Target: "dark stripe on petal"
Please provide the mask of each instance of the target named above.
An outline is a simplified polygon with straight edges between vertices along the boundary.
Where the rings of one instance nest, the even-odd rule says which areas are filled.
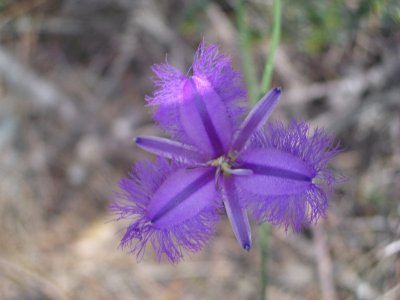
[[[200,153],[191,147],[165,138],[154,137],[148,136],[142,136],[135,139],[136,144],[141,148],[153,154],[162,156],[168,158],[182,158],[186,160],[195,160],[198,162],[203,162],[204,160]]]
[[[246,210],[240,206],[239,200],[233,179],[230,177],[224,177],[224,203],[227,214],[228,217],[236,238],[243,249],[247,251],[251,249],[252,242],[251,237],[251,231],[248,216]]]
[[[252,163],[248,163],[246,162],[241,165],[242,168],[250,169],[257,175],[263,175],[283,178],[301,181],[309,181],[313,180],[309,176],[299,173],[287,170],[280,168],[272,167],[264,165]]]
[[[151,222],[154,223],[178,206],[197,191],[203,187],[213,179],[215,171],[212,169],[203,174],[188,185],[171,199],[151,218]]]
[[[270,115],[277,104],[281,93],[281,88],[274,88],[258,102],[258,103],[250,112],[244,121],[236,135],[234,139],[232,150],[240,152],[246,144],[254,132],[263,125]]]
[[[192,86],[194,94],[195,94],[193,98],[195,105],[204,126],[205,130],[214,149],[214,153],[217,155],[220,155],[224,153],[224,148],[220,138],[217,133],[216,129],[213,123],[201,96],[197,90],[195,84],[191,78],[190,83]]]

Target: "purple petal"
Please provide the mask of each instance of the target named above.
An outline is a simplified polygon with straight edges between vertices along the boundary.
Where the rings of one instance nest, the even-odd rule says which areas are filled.
[[[339,146],[334,144],[333,137],[328,135],[323,129],[317,129],[311,134],[309,125],[304,122],[293,121],[286,127],[280,122],[269,124],[267,128],[252,139],[249,148],[273,148],[291,154],[304,162],[313,173],[314,181],[320,181],[323,185],[332,186],[337,180],[331,169],[327,166],[330,160],[340,152]]]
[[[237,240],[243,249],[249,251],[251,247],[252,243],[251,236],[251,230],[247,213],[245,208],[242,208],[240,205],[238,196],[235,185],[234,180],[232,176],[225,176],[223,182],[222,190],[224,200],[223,200],[227,215]]]
[[[158,259],[165,257],[171,262],[177,262],[183,258],[183,250],[194,252],[199,251],[214,233],[215,224],[219,219],[218,213],[219,203],[211,200],[213,192],[209,191],[208,184],[203,185],[199,190],[192,193],[184,200],[177,201],[179,208],[175,207],[168,211],[164,211],[165,215],[164,220],[159,219],[159,222],[151,223],[152,214],[156,213],[153,209],[164,209],[159,205],[150,203],[155,201],[155,197],[160,197],[163,190],[168,192],[179,191],[173,187],[167,187],[171,183],[185,189],[181,183],[176,182],[178,174],[185,175],[180,179],[189,185],[194,182],[185,178],[190,178],[195,181],[205,173],[196,171],[185,171],[176,163],[169,164],[165,159],[159,159],[157,163],[143,162],[137,163],[129,178],[122,179],[120,183],[121,192],[115,193],[115,200],[111,207],[112,211],[117,215],[117,219],[127,219],[130,223],[121,241],[121,246],[129,248],[131,252],[135,254],[140,261],[143,256],[148,243],[152,246],[157,255]],[[191,203],[193,210],[187,208],[183,203],[191,202],[193,196],[199,203]],[[177,219],[172,222],[167,222],[167,215],[175,215]],[[181,211],[183,207],[190,216],[185,216],[185,211]],[[186,172],[190,173],[187,177]]]
[[[305,191],[310,187],[313,176],[314,175],[312,169],[300,159],[289,153],[270,148],[268,149],[256,149],[247,151],[240,156],[240,166],[243,168],[253,170],[253,175],[247,176],[241,176],[236,178],[240,187],[260,195],[287,195],[295,193],[301,193]]]
[[[169,159],[173,158],[185,162],[195,162],[200,163],[204,162],[207,158],[202,155],[194,148],[190,146],[164,138],[155,137],[149,136],[140,136],[135,139],[136,144],[141,148],[149,152]]]
[[[277,225],[282,225],[287,230],[290,226],[295,231],[299,231],[304,227],[316,222],[320,217],[325,215],[328,207],[328,196],[333,185],[337,180],[332,171],[327,165],[330,159],[339,153],[338,146],[333,143],[333,138],[329,136],[321,129],[317,129],[311,134],[307,123],[292,121],[287,127],[278,122],[270,125],[253,138],[248,148],[239,159],[244,164],[240,167],[251,167],[255,175],[235,178],[240,190],[242,199],[248,199],[246,205],[252,208],[254,217],[261,222],[267,221]]]
[[[235,135],[232,147],[232,150],[239,152],[243,149],[250,138],[254,132],[262,126],[266,121],[276,106],[280,97],[281,93],[281,88],[274,88],[259,101],[256,106],[252,109]]]
[[[204,209],[213,205],[217,198],[214,183],[214,171],[211,167],[206,169],[196,169],[190,170],[184,169],[180,169],[170,175],[157,190],[149,203],[147,208],[149,217],[154,226],[161,228],[167,228],[179,224],[188,219],[191,219]]]
[[[194,76],[190,79],[185,81],[183,89],[183,101],[180,107],[180,118],[183,127],[187,135],[196,146],[203,151],[215,157],[223,154],[228,150],[231,140],[232,130],[230,126],[229,120],[226,108],[222,100],[208,81],[204,78]]]
[[[185,77],[180,71],[167,63],[164,64],[160,64],[152,66],[152,70],[155,75],[154,81],[156,89],[152,97],[148,96],[147,95],[146,100],[150,106],[154,107],[153,117],[158,126],[172,136],[182,141],[186,140],[186,136],[180,123],[178,106],[182,101],[182,90]]]
[[[258,196],[258,201],[253,201],[253,205],[250,206],[253,212],[253,217],[260,222],[269,222],[276,226],[283,226],[286,231],[290,228],[297,232],[317,222],[319,218],[325,216],[328,208],[328,199],[326,193],[317,186],[312,184],[307,191],[303,193],[279,196],[269,196],[262,199]]]
[[[228,149],[231,142],[232,132],[236,130],[245,109],[241,105],[245,95],[240,75],[232,69],[230,59],[219,54],[217,46],[206,46],[202,43],[196,53],[193,65],[193,76],[188,78],[169,64],[154,65],[153,70],[156,76],[155,80],[156,90],[152,97],[145,97],[149,104],[155,108],[153,116],[158,125],[176,139],[186,144],[195,145],[204,152],[214,157],[221,154]]]
[[[201,78],[206,78],[210,84],[226,106],[227,111],[231,125],[230,127],[235,131],[240,124],[242,120],[241,118],[246,110],[245,105],[245,101],[246,93],[241,75],[241,74],[233,69],[230,57],[224,55],[219,53],[218,45],[206,45],[203,41],[196,52],[193,65],[193,74]]]

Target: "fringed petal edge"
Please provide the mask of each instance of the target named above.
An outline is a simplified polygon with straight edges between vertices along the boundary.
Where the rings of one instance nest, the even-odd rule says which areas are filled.
[[[222,100],[226,105],[229,118],[231,123],[231,127],[236,130],[240,124],[244,115],[247,110],[245,100],[246,96],[246,92],[241,74],[233,69],[231,59],[219,52],[219,47],[215,45],[206,45],[203,41],[199,46],[194,58],[193,66],[193,74],[202,77],[206,77]]]
[[[133,170],[130,174],[129,178],[125,178],[120,181],[120,191],[114,194],[114,201],[110,208],[111,212],[116,216],[116,220],[125,219],[131,221],[120,243],[121,248],[128,249],[131,253],[136,255],[138,262],[142,259],[148,244],[150,244],[156,253],[158,260],[165,258],[172,263],[176,263],[183,259],[185,251],[195,252],[199,251],[214,234],[215,225],[219,219],[218,211],[220,206],[217,201],[215,207],[208,207],[204,209],[195,217],[174,226],[167,228],[157,228],[152,224],[147,211],[147,205],[150,201],[153,194],[160,184],[165,181],[167,176],[179,168],[179,164],[174,162],[169,163],[164,159],[158,159],[156,163],[146,162],[140,162],[136,164]]]
[[[340,152],[339,144],[335,144],[333,136],[329,136],[323,129],[316,129],[311,135],[309,125],[304,122],[291,121],[288,126],[284,126],[282,122],[277,122],[270,124],[263,130],[258,132],[252,139],[248,147],[253,149],[256,148],[272,148],[287,152],[303,160],[315,173],[309,188],[302,193],[276,196],[260,196],[241,190],[242,197],[252,210],[254,218],[260,222],[269,222],[277,226],[282,225],[287,231],[290,227],[296,232],[316,222],[321,216],[325,216],[328,206],[328,196],[332,191],[333,186],[342,179],[332,171],[328,166],[329,161]]]

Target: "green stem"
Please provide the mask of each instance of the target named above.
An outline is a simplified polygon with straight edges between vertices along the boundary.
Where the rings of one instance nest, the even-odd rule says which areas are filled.
[[[251,104],[254,105],[256,102],[258,97],[257,90],[257,82],[255,69],[253,60],[252,58],[250,40],[249,31],[245,17],[245,0],[237,0],[236,2],[235,9],[237,22],[239,33],[239,43],[242,60],[244,75],[248,92],[248,96]]]
[[[268,56],[263,75],[261,83],[261,96],[267,92],[270,86],[274,66],[275,54],[280,40],[281,32],[281,0],[274,0],[273,11],[273,26],[271,40],[270,44],[268,48]]]
[[[268,275],[267,269],[268,247],[269,227],[267,223],[265,223],[260,226],[260,240],[261,262],[261,282],[260,299],[265,300],[267,299],[267,291]]]
[[[270,86],[274,65],[275,58],[275,54],[279,43],[281,34],[281,0],[274,0],[273,19],[273,25],[271,41],[269,46],[268,53],[267,61],[265,65],[264,71],[261,83],[260,96],[261,96],[267,92]],[[260,237],[261,271],[261,275],[260,273],[261,280],[260,284],[261,288],[260,292],[261,300],[267,300],[267,286],[268,276],[267,272],[268,254],[268,248],[269,228],[268,224],[262,224],[260,227]]]
[[[249,37],[249,32],[245,18],[244,0],[237,0],[236,3],[235,10],[239,32],[239,41],[245,79],[248,91],[248,95],[251,106],[254,106],[259,98],[257,84],[256,74],[251,53],[251,47]],[[281,0],[274,0],[273,19],[273,25],[271,41],[268,50],[268,55],[264,70],[260,88],[261,96],[266,93],[269,88],[271,81],[276,51],[278,46],[281,34]],[[267,286],[268,276],[267,272],[268,252],[268,245],[269,229],[268,224],[262,224],[260,227],[260,238],[261,260],[261,285],[260,295],[262,300],[267,300]]]

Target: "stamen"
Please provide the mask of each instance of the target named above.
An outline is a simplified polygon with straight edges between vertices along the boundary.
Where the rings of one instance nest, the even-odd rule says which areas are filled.
[[[230,165],[226,162],[225,162],[221,164],[221,167],[224,172],[228,174],[234,175],[245,176],[252,175],[253,173],[254,172],[250,169],[239,169],[241,168],[236,169],[232,169]]]
[[[249,169],[234,169],[226,168],[228,169],[223,168],[224,172],[228,173],[229,174],[241,176],[248,176],[253,174],[253,171]]]
[[[221,172],[221,168],[219,166],[216,170],[215,175],[215,187],[218,192],[219,189],[219,184]]]
[[[222,156],[220,157],[219,157],[216,159],[210,161],[207,163],[211,166],[217,167],[223,164],[224,162],[224,157]]]

